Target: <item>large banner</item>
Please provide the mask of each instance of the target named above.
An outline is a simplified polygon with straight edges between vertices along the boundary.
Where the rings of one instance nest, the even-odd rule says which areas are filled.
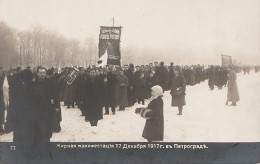
[[[121,27],[113,27],[101,26],[100,30],[99,41],[99,58],[101,58],[106,52],[108,57],[107,60],[107,65],[121,65],[120,61],[121,61],[120,43],[121,31]]]
[[[227,66],[231,64],[232,64],[232,57],[230,56],[225,55],[221,55],[222,61],[222,66]]]

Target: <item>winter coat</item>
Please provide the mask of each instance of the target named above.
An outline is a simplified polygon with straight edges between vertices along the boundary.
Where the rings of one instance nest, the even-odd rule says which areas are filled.
[[[75,79],[73,83],[71,85],[67,84],[67,83],[66,81],[64,93],[64,98],[63,96],[64,102],[66,102],[71,103],[76,101],[76,93],[77,87],[76,83],[77,79]]]
[[[15,121],[16,121],[17,112],[15,111],[19,110],[19,103],[21,99],[20,98],[19,94],[20,88],[22,84],[21,80],[20,73],[18,73],[11,75],[10,73],[7,77],[9,88],[9,105],[7,113],[6,118],[5,128],[6,132],[10,132],[13,130]]]
[[[139,71],[135,73],[135,80],[134,87],[135,97],[138,99],[145,99],[146,97],[146,78],[144,72]],[[142,76],[144,77],[141,77]]]
[[[60,129],[60,123],[62,120],[61,108],[60,103],[60,87],[59,76],[60,75],[56,74],[49,79],[51,83],[52,91],[52,97],[54,101],[54,104],[52,104],[51,114],[52,118],[52,130],[55,131],[59,131]],[[59,109],[57,112],[56,109]]]
[[[172,106],[182,106],[186,105],[185,98],[186,92],[185,94],[186,90],[186,82],[184,76],[181,74],[177,75],[176,74],[172,81],[171,92],[170,92],[172,96]],[[180,95],[175,95],[178,89],[179,90],[180,90],[182,94]]]
[[[21,97],[17,100],[16,104],[20,106],[17,108],[14,114],[13,125],[13,142],[20,142],[27,143],[27,144],[31,143],[31,144],[35,142],[35,137],[34,139],[35,133],[35,121],[37,121],[37,112],[35,112],[36,105],[33,91],[34,87],[32,83],[23,83],[23,84],[19,86],[19,92],[17,92],[17,96]],[[50,131],[44,134],[49,138],[51,134],[50,135]]]
[[[102,106],[103,108],[103,98],[104,86],[104,82],[101,76],[99,76],[92,78],[88,78],[86,82],[86,107],[85,111],[86,111],[85,119],[91,121],[103,119]]]
[[[117,78],[117,104],[122,107],[124,107],[128,106],[127,90],[128,84],[128,78],[124,75],[118,75]]]
[[[230,71],[229,73],[228,86],[228,90],[227,97],[228,101],[234,102],[238,102],[240,100],[238,88],[236,80],[237,80],[237,77],[235,71]]]
[[[126,77],[127,75],[129,86],[128,84],[128,88],[132,86],[133,88],[134,82],[134,73],[132,69],[130,67],[125,73]]]
[[[149,104],[147,108],[151,110],[151,111],[149,114],[150,119],[147,119],[145,125],[143,132],[142,137],[148,140],[155,141],[163,141],[164,135],[164,125],[163,106],[163,101],[161,96],[156,99],[152,100]]]
[[[169,75],[167,85],[167,90],[170,90],[171,88],[172,79],[174,76],[174,70],[173,72],[174,66],[169,66]],[[158,80],[159,80],[159,79],[158,78]]]
[[[52,122],[51,116],[51,112],[53,109],[51,102],[51,99],[53,99],[52,91],[53,89],[50,80],[46,79],[41,80],[43,81],[36,80],[35,84],[35,88],[33,90],[33,95],[35,99],[35,117],[37,124],[42,128],[40,129],[45,131],[37,131],[36,133],[40,138],[44,140],[49,139],[51,138],[52,134],[51,124]]]
[[[157,76],[159,80],[159,84],[163,89],[164,90],[168,89],[167,88],[168,75],[168,71],[164,66],[160,66],[156,68],[156,73],[155,73]]]
[[[107,82],[103,85],[105,86],[104,99],[104,104],[109,106],[114,107],[116,106],[116,94],[117,80],[116,75],[110,72],[108,72],[106,76],[104,78],[108,79],[107,80]]]
[[[208,72],[208,78],[209,76],[208,83],[209,87],[214,87],[214,86],[216,83],[216,74],[215,67],[214,69],[213,67],[209,69]]]
[[[154,86],[159,84],[159,81],[157,76],[155,75],[151,76],[153,77],[148,77],[147,80],[147,86],[149,89],[149,90]]]
[[[87,88],[86,83],[88,77],[89,79],[89,76],[87,75],[81,75],[83,74],[79,75],[77,79],[76,80],[76,87],[77,85],[76,89],[77,87],[76,91],[77,89],[76,94],[76,99],[79,104],[83,103],[84,101],[85,103],[86,97],[86,86]]]

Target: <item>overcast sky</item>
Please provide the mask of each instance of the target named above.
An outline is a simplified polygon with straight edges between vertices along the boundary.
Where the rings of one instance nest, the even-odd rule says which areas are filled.
[[[82,40],[88,37],[94,37],[98,43],[99,25],[112,25],[111,17],[115,17],[115,25],[120,25],[124,27],[122,33],[122,47],[135,47],[146,52],[150,49],[153,53],[172,60],[178,54],[182,55],[185,60],[192,58],[200,58],[208,62],[220,61],[220,54],[230,55],[242,62],[249,63],[260,63],[260,0],[0,0],[0,19],[6,22],[10,26],[22,30],[28,29],[34,25],[40,25],[47,29],[55,30],[67,37],[72,38],[76,38]]]

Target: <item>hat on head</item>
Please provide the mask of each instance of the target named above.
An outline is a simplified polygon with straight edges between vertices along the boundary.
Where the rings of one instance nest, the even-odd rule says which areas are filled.
[[[175,66],[174,69],[175,70],[179,71],[180,73],[181,71],[181,67],[179,66]]]
[[[160,65],[163,66],[164,66],[164,62],[160,62]]]
[[[128,66],[131,68],[134,68],[134,65],[132,63]]]
[[[163,90],[161,86],[157,85],[153,86],[151,89],[152,93],[152,97],[158,97],[163,95]]]

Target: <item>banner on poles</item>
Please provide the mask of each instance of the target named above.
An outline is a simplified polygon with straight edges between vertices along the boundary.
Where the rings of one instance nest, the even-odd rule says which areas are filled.
[[[232,64],[232,57],[230,56],[225,55],[221,55],[222,61],[222,66],[227,66],[231,64]]]
[[[99,58],[100,58],[107,53],[107,65],[121,65],[121,56],[120,47],[121,29],[123,27],[114,27],[102,26],[100,27],[99,44]]]

